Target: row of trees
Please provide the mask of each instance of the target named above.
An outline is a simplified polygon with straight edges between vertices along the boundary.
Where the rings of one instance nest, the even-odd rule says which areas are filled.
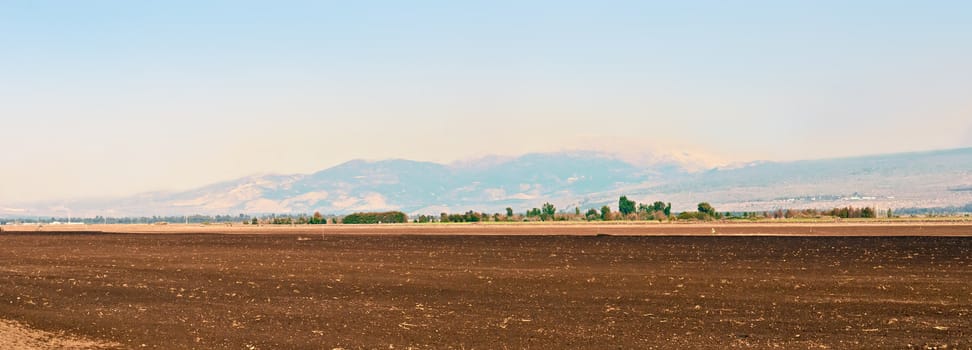
[[[404,223],[409,221],[407,215],[399,211],[391,211],[387,212],[379,212],[359,213],[349,214],[340,221],[345,224],[370,224],[393,223]]]
[[[480,213],[472,211],[469,211],[463,214],[450,214],[444,213],[440,214],[440,218],[439,221],[444,222],[473,222],[488,221],[490,217],[488,213]]]
[[[618,210],[622,219],[635,220],[663,220],[671,217],[671,203],[667,203],[660,201],[656,201],[653,203],[638,203],[629,199],[623,194],[619,199]]]
[[[707,202],[702,202],[697,205],[697,211],[688,211],[679,213],[675,218],[679,220],[716,220],[732,216],[729,212],[724,215],[718,212],[712,205]]]
[[[619,210],[614,212],[610,206],[602,206],[600,210],[592,208],[582,214],[580,207],[575,207],[573,213],[558,211],[554,204],[547,202],[540,207],[528,209],[522,214],[516,214],[511,207],[507,207],[504,213],[492,213],[469,211],[463,214],[457,214],[441,213],[437,216],[431,215],[420,215],[413,221],[417,223],[438,222],[472,222],[495,221],[577,221],[584,220],[591,221],[600,220],[604,221],[621,220],[660,220],[669,219],[671,215],[671,204],[659,201],[650,204],[640,203],[628,200],[626,196],[622,196],[619,201]]]
[[[294,216],[288,215],[280,216],[272,215],[261,220],[255,217],[248,221],[246,220],[243,221],[244,224],[251,224],[255,225],[260,224],[283,225],[298,225],[311,224],[315,225],[328,224],[329,219],[325,217],[319,212],[315,212],[312,216],[300,215]],[[333,219],[336,224],[337,218]]]
[[[882,216],[888,218],[892,218],[896,217],[896,213],[890,208],[884,212],[880,212],[874,207],[869,206],[858,208],[849,206],[847,207],[840,207],[827,210],[809,209],[778,209],[773,211],[753,212],[745,212],[734,215],[731,213],[726,213],[726,218],[733,219],[765,219],[818,218],[830,217],[837,218],[876,218]]]
[[[599,209],[591,208],[582,214],[579,208],[574,208],[574,213],[558,212],[556,206],[548,202],[543,204],[540,208],[531,208],[522,215],[515,215],[512,208],[506,208],[506,214],[469,211],[462,214],[441,213],[437,216],[429,215],[419,215],[413,222],[421,223],[436,222],[450,222],[454,223],[496,221],[577,221],[582,220],[593,221],[640,220],[689,220],[756,219],[769,218],[773,219],[796,218],[819,218],[827,216],[841,218],[877,218],[877,210],[872,207],[857,208],[853,207],[835,208],[830,210],[804,209],[780,209],[773,211],[733,213],[720,213],[708,202],[697,203],[696,211],[686,211],[673,215],[670,203],[659,201],[651,203],[637,203],[621,195],[617,211],[606,205]],[[358,214],[353,214],[343,218],[342,223],[359,223]],[[889,208],[886,217],[892,217],[893,213]],[[399,222],[385,220],[383,222]]]
[[[752,212],[720,213],[708,202],[697,203],[696,211],[685,211],[673,215],[671,203],[659,201],[648,203],[638,203],[623,195],[619,198],[617,211],[613,211],[610,206],[603,206],[599,209],[591,208],[582,214],[580,208],[575,207],[573,213],[560,211],[551,203],[545,203],[539,208],[528,209],[523,215],[514,214],[513,208],[506,208],[506,214],[496,213],[492,214],[469,211],[464,214],[455,214],[441,213],[438,217],[430,215],[420,215],[414,222],[422,223],[429,222],[470,222],[493,221],[576,221],[655,220],[659,221],[690,220],[742,220],[833,217],[840,218],[877,218],[877,210],[872,207],[856,208],[852,207],[836,208],[829,210],[805,209],[778,209],[774,211]],[[893,211],[888,209],[886,216],[893,217]]]
[[[638,203],[623,195],[619,197],[617,211],[606,205],[599,209],[590,208],[583,213],[578,206],[571,212],[559,212],[554,204],[547,202],[539,208],[530,208],[522,214],[516,214],[512,207],[505,208],[505,213],[492,213],[470,211],[460,214],[419,215],[412,221],[419,223],[443,222],[528,221],[576,221],[655,220],[659,221],[688,220],[714,220],[814,218],[830,217],[841,218],[876,218],[879,212],[873,207],[856,208],[851,206],[827,210],[807,209],[779,209],[772,211],[754,212],[720,213],[708,202],[697,203],[696,211],[687,211],[673,214],[671,203],[659,201],[648,203]],[[209,216],[199,215],[185,216],[110,218],[100,216],[92,218],[74,218],[74,222],[82,222],[87,224],[172,223],[229,223],[285,225],[323,224],[334,223],[357,224],[402,223],[410,221],[408,216],[400,211],[371,213],[356,213],[344,216],[324,216],[319,211],[311,215],[273,215],[257,217],[241,214],[237,216],[225,215]],[[49,221],[37,219],[39,223],[67,222],[69,218],[60,218],[52,217]],[[893,217],[893,210],[888,209],[885,217]]]
[[[877,213],[874,207],[870,207],[856,208],[848,206],[848,207],[839,208],[835,208],[831,210],[822,212],[823,215],[836,217],[843,218],[873,218],[877,217]],[[889,216],[893,215],[889,210]]]

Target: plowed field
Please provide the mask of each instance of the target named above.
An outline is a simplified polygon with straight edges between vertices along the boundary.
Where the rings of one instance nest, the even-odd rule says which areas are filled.
[[[520,348],[917,348],[947,345],[963,349],[972,346],[972,238],[956,237],[602,236],[557,235],[546,230],[544,235],[355,234],[231,234],[0,233],[0,317],[55,334],[120,344],[122,348],[278,349],[301,348],[450,348],[481,349]]]

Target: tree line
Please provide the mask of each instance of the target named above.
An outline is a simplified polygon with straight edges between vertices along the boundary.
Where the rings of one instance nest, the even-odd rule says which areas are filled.
[[[399,211],[390,211],[388,212],[379,212],[359,213],[349,214],[342,219],[342,223],[347,224],[370,224],[393,223],[403,223],[408,222],[407,215]]]
[[[438,215],[425,214],[417,216],[413,221],[417,223],[440,222],[484,222],[489,221],[504,222],[557,221],[605,221],[628,220],[668,220],[675,219],[672,215],[671,203],[659,201],[651,203],[637,203],[624,196],[620,196],[617,211],[606,205],[598,209],[592,207],[583,213],[579,207],[574,208],[573,212],[558,211],[557,207],[552,203],[546,202],[539,207],[530,208],[521,213],[515,213],[513,208],[507,207],[503,213],[495,213],[479,212],[471,210],[461,214],[452,214],[443,212]],[[706,204],[707,208],[712,208]]]
[[[673,213],[671,203],[660,201],[639,203],[621,194],[616,211],[608,205],[583,211],[577,206],[573,211],[559,211],[555,205],[549,202],[517,214],[512,207],[507,207],[504,212],[490,213],[470,210],[463,213],[441,213],[437,215],[419,215],[411,218],[405,213],[398,211],[374,212],[360,212],[343,216],[333,215],[326,216],[317,211],[311,215],[301,214],[272,214],[258,217],[241,214],[237,216],[227,215],[209,215],[124,217],[120,218],[97,216],[92,218],[28,218],[20,220],[5,220],[9,222],[25,222],[46,224],[71,222],[90,224],[150,224],[157,223],[223,224],[241,223],[247,225],[302,225],[403,223],[407,222],[422,223],[444,222],[449,223],[480,222],[581,221],[630,221],[745,220],[807,218],[877,218],[879,214],[875,207],[867,206],[858,208],[851,206],[823,210],[813,209],[782,209],[758,212],[719,212],[708,202],[699,202],[695,210]],[[882,215],[889,218],[894,217],[894,212],[890,208]]]
[[[619,198],[616,212],[612,207],[606,205],[599,208],[590,208],[583,212],[578,206],[572,212],[558,211],[554,204],[547,202],[540,206],[528,209],[520,215],[508,206],[504,213],[493,213],[479,212],[471,210],[461,214],[440,213],[439,215],[419,215],[412,220],[416,223],[443,222],[459,223],[464,222],[480,222],[493,221],[500,222],[559,221],[684,221],[781,219],[798,218],[821,218],[825,217],[844,218],[875,218],[879,216],[876,208],[868,206],[857,208],[851,206],[834,208],[829,210],[807,209],[778,209],[773,211],[751,212],[720,212],[708,202],[699,202],[694,211],[673,212],[671,202],[656,201],[648,203],[639,203],[622,194]],[[888,209],[885,217],[894,217],[893,210]]]

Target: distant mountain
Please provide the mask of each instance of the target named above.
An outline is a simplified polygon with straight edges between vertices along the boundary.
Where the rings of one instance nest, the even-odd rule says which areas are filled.
[[[873,205],[884,208],[923,207],[942,207],[972,203],[972,193],[954,190],[972,184],[972,148],[892,154],[857,157],[786,162],[757,162],[731,168],[717,168],[692,174],[684,178],[651,187],[635,193],[662,195],[684,203],[703,198],[721,204],[721,208],[732,210],[762,210],[780,208],[823,208],[841,205]]]
[[[522,211],[548,201],[563,209],[598,207],[608,204],[616,207],[618,195],[624,194],[640,202],[659,200],[671,202],[676,210],[691,210],[699,201],[708,201],[720,210],[751,211],[781,208],[822,208],[840,205],[875,205],[881,208],[911,208],[961,206],[972,201],[972,148],[953,150],[786,162],[754,162],[699,171],[697,164],[689,159],[666,158],[657,162],[636,162],[615,155],[593,152],[538,153],[509,158],[489,157],[478,160],[443,164],[398,159],[375,161],[353,160],[312,174],[252,176],[176,193],[149,193],[113,200],[38,203],[27,208],[35,214],[53,206],[69,207],[77,215],[140,215],[306,213],[317,211],[333,214],[372,210],[400,210],[410,213],[433,214],[471,210],[498,212],[507,206]],[[0,212],[0,216],[17,216],[15,212]]]

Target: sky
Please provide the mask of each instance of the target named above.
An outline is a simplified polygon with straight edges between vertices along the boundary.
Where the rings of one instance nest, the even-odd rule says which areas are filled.
[[[0,1],[0,203],[129,195],[145,191],[180,190],[257,173],[311,173],[349,160],[394,158],[446,162],[485,156],[568,150],[689,154],[714,164],[758,160],[796,160],[972,146],[972,1],[333,1]]]

